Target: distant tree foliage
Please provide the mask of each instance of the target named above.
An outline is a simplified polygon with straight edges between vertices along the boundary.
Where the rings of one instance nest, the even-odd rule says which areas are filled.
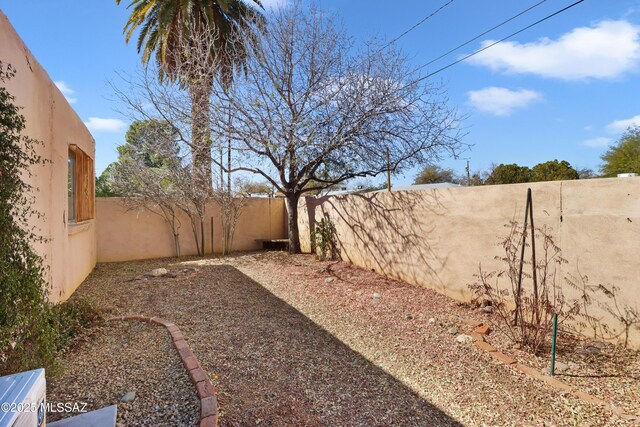
[[[176,256],[180,256],[181,251],[179,238],[182,226],[179,216],[179,211],[187,214],[190,220],[195,241],[200,254],[202,254],[202,233],[198,234],[198,222],[203,222],[204,212],[198,209],[203,204],[197,203],[199,196],[198,187],[194,182],[189,166],[180,155],[180,148],[177,144],[175,128],[159,120],[133,121],[126,135],[126,143],[118,148],[119,157],[117,162],[112,164],[112,180],[110,189],[124,197],[123,204],[132,209],[145,208],[151,212],[161,216],[171,230],[174,237]]]
[[[538,164],[532,168],[531,180],[534,182],[545,181],[570,180],[579,179],[579,174],[567,161],[563,160],[563,161],[554,160]]]
[[[604,177],[614,177],[622,173],[636,173],[640,174],[640,127],[636,126],[628,129],[621,137],[617,144],[611,147],[602,156],[603,163],[601,167],[601,172]]]
[[[593,169],[585,167],[586,168],[581,168],[577,169],[579,179],[589,179],[598,178],[599,176]]]
[[[525,166],[520,166],[516,164],[500,164],[494,168],[489,177],[486,179],[485,184],[509,184],[530,182],[532,178],[532,172],[530,168]]]
[[[157,120],[141,120],[132,122],[125,136],[126,143],[117,148],[119,156],[118,160],[121,164],[125,159],[131,159],[135,157],[140,157],[138,161],[141,161],[143,166],[150,168],[160,168],[175,158],[180,150],[177,143],[172,144],[172,152],[169,156],[165,152],[154,149],[157,145],[155,139],[165,135],[170,136],[174,134],[174,130],[170,124],[165,121]]]
[[[141,167],[155,169],[162,168],[168,165],[178,155],[179,149],[177,143],[173,144],[169,155],[165,152],[156,149],[158,145],[156,139],[161,135],[173,135],[173,128],[166,121],[156,120],[133,121],[125,135],[125,144],[117,147],[118,155],[118,161],[108,165],[96,180],[96,197],[121,197],[126,196],[116,184],[116,169],[125,163],[134,159]]]
[[[454,183],[458,181],[458,180],[453,169],[447,168],[443,168],[437,165],[432,165],[425,167],[415,179],[413,183],[417,185],[421,184],[450,183]]]
[[[122,195],[115,187],[115,175],[114,177],[116,163],[110,163],[100,175],[99,177],[96,177],[95,189],[95,193],[96,197],[121,197]]]
[[[249,182],[241,186],[239,190],[240,192],[248,194],[263,194],[270,195],[274,192],[267,183],[261,182]]]
[[[502,164],[495,166],[489,175],[484,181],[484,184],[490,185],[495,184],[507,184],[548,181],[567,180],[579,179],[579,172],[566,161],[553,160],[538,164],[531,168],[514,164]],[[479,176],[474,176],[474,180],[482,181]]]

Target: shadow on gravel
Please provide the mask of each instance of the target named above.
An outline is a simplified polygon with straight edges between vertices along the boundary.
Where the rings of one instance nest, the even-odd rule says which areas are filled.
[[[221,426],[425,426],[463,426],[459,422],[425,400],[395,378],[363,357],[298,311],[234,267],[220,264],[220,259],[187,258],[99,264],[89,278],[77,291],[78,296],[92,299],[111,315],[141,314],[160,317],[176,323],[212,381],[218,395]],[[196,274],[181,278],[150,278],[143,275],[155,268],[184,268],[197,267]]]
[[[400,382],[347,346],[291,306],[232,266],[200,266],[204,289],[192,289],[197,296],[193,301],[184,300],[177,295],[171,295],[172,305],[189,304],[190,319],[173,319],[183,331],[205,370],[217,376],[214,383],[219,395],[222,426],[250,425],[297,426],[301,425],[362,426],[459,426],[463,425],[423,399]],[[201,318],[203,312],[209,315]],[[161,313],[168,318],[172,315]]]

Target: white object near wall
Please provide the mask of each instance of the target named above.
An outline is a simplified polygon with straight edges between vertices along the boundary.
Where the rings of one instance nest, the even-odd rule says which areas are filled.
[[[0,417],[0,427],[28,427],[36,426],[40,427],[45,425],[46,411],[45,403],[46,399],[46,386],[45,373],[44,369],[37,369],[31,371],[0,377]]]

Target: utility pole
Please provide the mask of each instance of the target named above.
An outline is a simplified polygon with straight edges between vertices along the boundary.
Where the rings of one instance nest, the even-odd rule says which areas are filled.
[[[387,191],[390,192],[391,192],[391,176],[390,159],[389,148],[387,147],[386,151],[387,171]]]
[[[228,116],[228,141],[227,164],[227,191],[230,198],[231,196],[231,143],[232,145],[230,131],[231,133],[231,101],[229,101]]]
[[[467,174],[468,186],[471,186],[470,171],[470,161],[471,160],[467,159],[467,163],[466,170]]]

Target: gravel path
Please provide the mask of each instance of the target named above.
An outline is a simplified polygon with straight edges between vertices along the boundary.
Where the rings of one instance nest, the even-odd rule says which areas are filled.
[[[69,351],[64,359],[66,369],[62,375],[48,380],[47,389],[47,401],[52,402],[85,402],[87,411],[118,404],[118,424],[129,426],[188,426],[199,425],[199,403],[194,389],[165,328],[139,322],[111,322],[92,335],[90,339]],[[135,399],[130,403],[121,403],[120,399],[128,392],[135,392]],[[50,413],[47,421],[52,421],[76,414]]]
[[[219,260],[164,260],[100,265],[78,292],[78,296],[91,298],[112,315],[139,314],[161,317],[177,323],[218,391],[221,426],[268,425],[337,425],[354,426],[399,425],[441,426],[452,425],[485,426],[608,426],[629,425],[599,407],[571,398],[493,361],[489,356],[468,345],[458,344],[449,329],[455,326],[462,334],[472,331],[461,319],[482,316],[430,290],[418,288],[342,263],[319,262],[309,255],[290,256],[280,253],[257,253]],[[186,266],[198,268],[197,273],[175,278],[141,278],[141,274],[162,266],[174,271]]]

